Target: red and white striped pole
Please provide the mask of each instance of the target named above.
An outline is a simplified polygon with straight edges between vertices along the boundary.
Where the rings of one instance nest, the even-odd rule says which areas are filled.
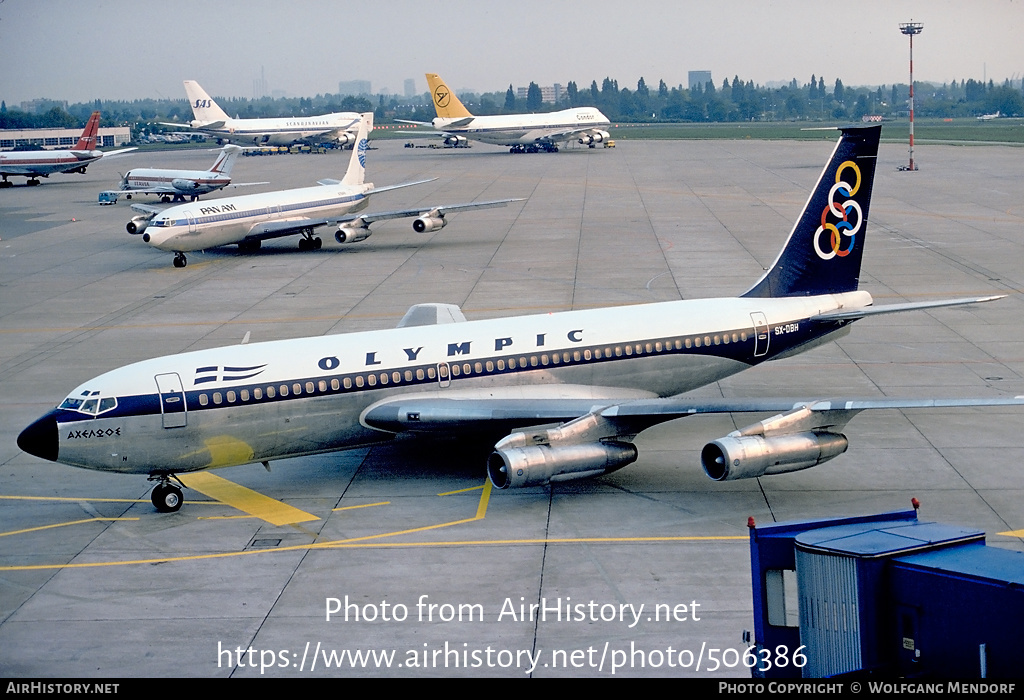
[[[919,23],[902,23],[900,27],[901,32],[910,37],[910,74],[909,97],[909,165],[907,170],[912,171],[917,171],[913,155],[914,139],[914,90],[913,67],[913,36],[920,33],[923,29],[923,24]]]

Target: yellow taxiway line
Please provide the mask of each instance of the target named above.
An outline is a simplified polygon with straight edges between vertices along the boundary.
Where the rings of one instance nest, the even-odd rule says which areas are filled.
[[[319,520],[318,517],[208,472],[196,472],[177,477],[186,486],[222,503],[278,526]]]

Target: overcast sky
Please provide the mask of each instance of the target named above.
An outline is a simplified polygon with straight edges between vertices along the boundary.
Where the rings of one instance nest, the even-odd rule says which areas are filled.
[[[268,87],[294,97],[337,92],[339,80],[370,80],[375,93],[385,89],[402,94],[404,79],[415,78],[418,93],[426,90],[424,72],[439,72],[453,89],[468,88],[484,92],[529,85],[576,82],[582,88],[607,76],[632,89],[641,75],[653,89],[661,78],[670,86],[686,84],[689,70],[711,70],[716,84],[735,75],[759,84],[822,76],[830,89],[838,76],[848,86],[908,82],[908,39],[897,29],[900,22],[922,22],[925,30],[915,39],[915,79],[943,82],[968,78],[996,80],[1024,76],[1024,0],[868,0],[829,3],[818,0],[596,0],[570,2],[566,0],[372,0],[368,2],[307,0],[0,0],[0,96],[10,107],[38,96],[78,102],[96,99],[184,98],[182,79],[195,79],[213,96],[251,97],[262,70]]]

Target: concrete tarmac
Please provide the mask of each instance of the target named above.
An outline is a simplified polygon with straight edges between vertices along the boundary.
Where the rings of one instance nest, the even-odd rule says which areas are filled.
[[[216,475],[307,512],[317,519],[279,527],[189,490],[180,513],[156,513],[145,478],[87,471],[43,461],[18,450],[16,435],[84,380],[116,367],[160,355],[236,343],[392,327],[412,303],[459,303],[469,319],[743,293],[771,265],[834,146],[833,134],[818,142],[619,141],[617,149],[569,149],[557,154],[515,155],[481,144],[467,150],[408,149],[386,140],[368,154],[368,173],[379,186],[436,176],[432,183],[379,195],[369,210],[509,197],[529,198],[506,208],[452,215],[444,231],[417,236],[406,219],[375,225],[371,239],[342,247],[324,230],[322,250],[300,253],[294,237],[269,243],[253,254],[232,247],[190,254],[186,269],[123,230],[131,214],[125,200],[103,207],[95,199],[130,167],[206,168],[213,155],[206,151],[143,153],[91,165],[86,175],[53,175],[40,186],[0,189],[0,674],[5,677],[246,676],[744,676],[741,634],[752,626],[747,517],[759,523],[900,510],[920,499],[923,518],[984,529],[991,545],[1024,551],[1024,416],[1019,409],[881,411],[856,417],[847,428],[850,450],[832,462],[803,472],[720,484],[706,479],[699,466],[700,448],[755,418],[701,417],[664,424],[639,436],[639,462],[604,478],[501,493],[484,488],[484,451],[471,444],[405,441],[375,448],[218,470]],[[1018,147],[920,145],[917,173],[896,172],[907,159],[905,145],[881,145],[861,283],[881,303],[1008,293],[995,303],[864,319],[840,342],[762,366],[700,390],[706,396],[988,397],[1024,395],[1024,160]],[[234,179],[273,183],[233,193],[303,186],[344,173],[348,153],[240,158]]]

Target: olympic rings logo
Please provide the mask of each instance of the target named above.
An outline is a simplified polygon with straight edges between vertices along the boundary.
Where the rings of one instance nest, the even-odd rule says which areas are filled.
[[[857,165],[852,161],[844,161],[836,171],[836,183],[830,190],[828,197],[828,205],[822,210],[821,223],[814,236],[813,246],[818,257],[824,260],[830,260],[835,257],[845,257],[853,250],[857,234],[862,226],[863,218],[862,210],[857,202],[850,198],[858,192],[861,185],[861,173]],[[852,186],[841,178],[846,169],[852,169],[856,183]],[[830,234],[829,244],[823,248],[821,235],[828,230]],[[850,237],[848,244],[842,248],[842,236]],[[840,204],[836,199],[837,194],[848,199]],[[836,219],[835,224],[829,221],[829,213]],[[854,217],[850,217],[852,212],[856,213]]]

